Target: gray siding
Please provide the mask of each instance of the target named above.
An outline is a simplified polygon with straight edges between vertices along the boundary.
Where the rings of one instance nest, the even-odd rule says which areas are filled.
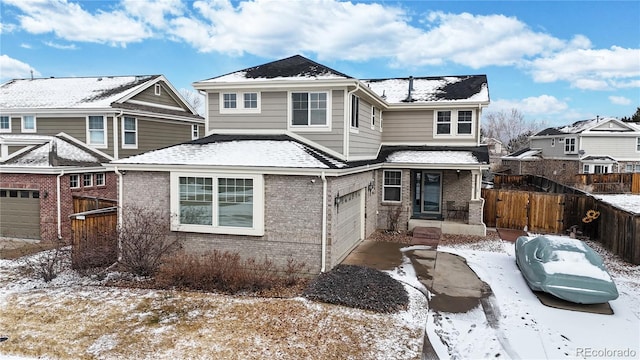
[[[170,94],[174,94],[167,86],[164,82],[157,83],[160,84],[162,89],[160,95],[155,95],[155,84],[142,91],[142,92],[133,97],[132,100],[143,101],[143,102],[159,104],[163,105],[168,106],[178,107],[188,111],[188,109],[183,106]]]
[[[344,91],[340,90],[334,90],[332,93],[332,132],[318,132],[314,133],[306,132],[298,132],[296,133],[308,139],[339,153],[343,154],[344,134],[344,116],[345,111],[344,100]]]
[[[552,138],[532,138],[530,141],[530,148],[537,149],[541,149],[544,157],[549,158],[572,158],[577,159],[578,157],[577,153],[575,154],[565,154],[564,149],[565,143],[560,141],[561,138],[565,138],[565,135],[561,137],[555,137],[555,146],[552,146]],[[579,147],[578,137],[575,135],[568,135],[567,137],[576,137],[576,151]]]
[[[63,132],[81,141],[87,143],[86,130],[87,122],[86,117],[76,117],[62,118],[58,117],[54,118],[38,117],[37,120],[37,134],[42,135],[55,135],[61,132]],[[107,148],[99,148],[99,150],[113,156],[113,118],[105,115],[107,139]]]
[[[383,113],[383,130],[382,141],[386,143],[409,143],[413,142],[420,143],[424,143],[433,141],[433,110],[426,111],[388,111]]]
[[[138,118],[138,149],[122,149],[122,138],[121,129],[118,129],[119,143],[119,157],[123,158],[144,152],[184,142],[191,141],[191,136],[192,124],[176,123],[172,123],[159,121],[155,121],[142,118]],[[117,125],[121,127],[121,121]]]
[[[640,153],[636,151],[637,141],[637,137],[624,137],[620,136],[602,137],[585,137],[587,136],[581,138],[581,149],[585,149],[586,155],[608,155],[619,160],[640,160]]]
[[[349,156],[357,156],[376,157],[381,141],[382,135],[377,125],[375,129],[371,129],[371,104],[368,103],[361,98],[359,106],[359,122],[358,133],[350,133],[349,148]]]

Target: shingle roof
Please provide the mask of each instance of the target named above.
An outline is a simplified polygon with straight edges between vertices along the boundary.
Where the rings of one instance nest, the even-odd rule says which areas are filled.
[[[489,102],[489,97],[488,88],[486,75],[466,75],[461,76],[419,77],[398,78],[386,79],[374,79],[362,80],[362,82],[368,86],[380,96],[390,103],[406,103],[444,101],[470,101]]]
[[[148,82],[162,75],[146,75],[144,76],[121,76],[87,77],[42,78],[28,79],[15,79],[0,85],[0,109],[31,108],[64,109],[73,108],[105,108],[110,107],[112,103],[130,94]]]
[[[489,164],[489,154],[487,145],[475,147],[453,146],[382,146],[376,162],[385,162],[389,161],[398,162],[403,158],[406,159],[421,153],[423,153],[417,157],[426,156],[423,163],[440,164],[466,164],[470,163],[485,164]],[[462,153],[472,156],[476,162],[470,162],[468,157]]]
[[[533,136],[553,135],[578,134],[588,130],[594,131],[592,129],[600,124],[611,121],[620,122],[620,121],[614,118],[597,118],[595,119],[582,120],[574,122],[570,125],[561,126],[548,128],[541,131]],[[627,128],[619,129],[616,131],[628,131],[630,132],[635,131],[635,125],[627,123],[623,123]],[[611,129],[605,129],[604,131],[608,131]]]
[[[43,143],[34,146],[30,149],[16,156],[10,158],[0,163],[0,169],[2,166],[23,167],[57,167],[61,166],[90,167],[98,166],[111,160],[88,147],[81,144],[82,143],[72,141],[68,135],[64,134],[59,134],[55,136],[41,136],[36,137]],[[26,138],[34,138],[29,135],[14,135],[11,139]]]

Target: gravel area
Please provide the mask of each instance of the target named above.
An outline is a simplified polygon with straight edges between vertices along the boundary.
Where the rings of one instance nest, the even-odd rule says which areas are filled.
[[[402,284],[387,274],[378,270],[362,266],[352,265],[339,265],[332,270],[319,275],[305,290],[303,294],[307,299],[384,313],[388,313],[406,309],[409,302],[408,294]]]

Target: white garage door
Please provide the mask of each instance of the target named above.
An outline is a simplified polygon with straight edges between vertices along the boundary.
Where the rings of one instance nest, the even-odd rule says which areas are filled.
[[[364,223],[363,214],[363,200],[362,189],[340,197],[337,213],[337,233],[334,239],[334,248],[339,259],[342,258],[362,237]]]
[[[35,190],[13,189],[0,189],[0,236],[9,237],[35,239],[40,239],[40,206],[39,191]]]

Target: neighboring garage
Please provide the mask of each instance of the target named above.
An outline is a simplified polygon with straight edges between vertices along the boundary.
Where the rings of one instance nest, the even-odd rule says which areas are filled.
[[[339,262],[364,236],[364,190],[362,189],[339,197],[337,203],[337,231],[335,236],[333,249],[335,249]]]
[[[34,239],[40,239],[40,194],[38,190],[16,189],[0,189],[0,236],[7,237]]]

